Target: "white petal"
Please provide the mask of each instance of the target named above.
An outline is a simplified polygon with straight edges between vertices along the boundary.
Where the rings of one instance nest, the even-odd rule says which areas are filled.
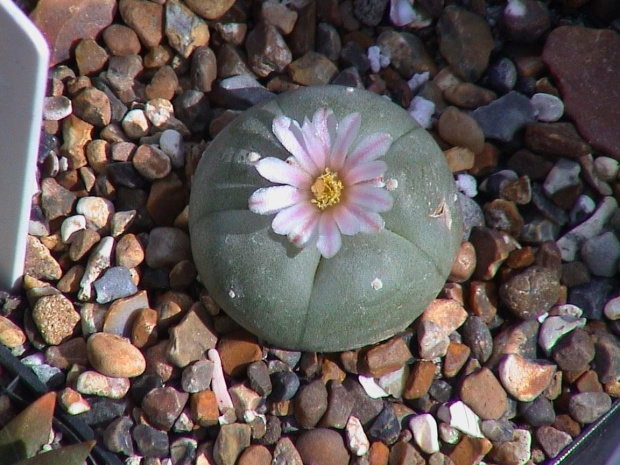
[[[303,136],[297,122],[285,116],[278,116],[273,120],[272,129],[276,137],[285,148],[288,151],[293,155],[302,169],[313,175],[317,174],[318,170],[307,151],[303,140]]]
[[[291,186],[276,186],[272,187],[264,188],[259,189],[252,194],[249,199],[249,210],[255,213],[265,215],[269,215],[295,204],[304,199],[305,196],[297,189]]]
[[[331,144],[332,140],[335,136],[337,121],[333,112],[331,109],[321,108],[314,113],[312,120],[312,124],[316,127],[317,134],[323,145],[326,154],[328,154],[331,149]]]
[[[256,163],[256,169],[264,178],[272,182],[291,185],[298,188],[308,188],[312,183],[312,179],[310,175],[297,166],[291,164],[274,157],[268,157],[262,159]]]
[[[348,205],[347,207],[357,218],[360,223],[360,232],[370,233],[374,232],[378,232],[384,229],[385,223],[384,221],[378,213],[368,211],[357,205]]]
[[[317,208],[309,202],[301,202],[280,211],[274,218],[272,222],[272,228],[276,234],[288,235],[296,228],[308,222],[311,218],[313,216],[317,214]]]
[[[358,183],[375,180],[383,175],[387,169],[387,164],[381,160],[377,160],[366,163],[358,164],[352,167],[349,171],[341,170],[340,174],[345,185],[350,186]]]
[[[312,159],[314,164],[322,171],[325,166],[326,156],[326,152],[321,140],[320,139],[317,134],[316,129],[313,124],[306,119],[302,128],[302,132],[306,148],[308,153]]]
[[[357,234],[360,230],[360,222],[356,216],[344,205],[340,204],[333,207],[333,213],[334,219],[339,228],[341,233],[345,235],[352,235]]]
[[[356,164],[364,163],[375,160],[386,154],[392,143],[392,136],[386,133],[375,133],[364,138],[348,156],[345,162],[344,167],[348,169],[352,168]]]
[[[331,149],[330,160],[328,164],[333,171],[338,171],[342,166],[353,142],[358,134],[361,122],[361,118],[359,113],[353,113],[348,115],[339,122],[336,137]]]
[[[331,258],[340,250],[342,243],[341,234],[330,210],[322,213],[318,225],[318,231],[317,248],[325,258]]]
[[[306,222],[298,224],[288,235],[288,239],[295,245],[298,247],[303,247],[311,241],[316,235],[318,224],[321,214],[319,209],[315,209],[314,212]]]
[[[390,193],[384,189],[368,185],[361,184],[352,186],[347,189],[347,201],[357,205],[369,211],[376,212],[384,212],[390,210],[393,205],[393,199]]]

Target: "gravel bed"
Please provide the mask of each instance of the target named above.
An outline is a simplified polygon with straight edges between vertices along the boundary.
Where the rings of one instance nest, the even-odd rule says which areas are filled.
[[[37,174],[37,193],[33,198],[22,296],[0,295],[0,341],[51,390],[58,391],[61,409],[90,426],[105,451],[95,463],[233,465],[540,464],[558,455],[588,426],[609,411],[620,394],[620,111],[620,6],[615,0],[509,1],[417,0],[413,9],[407,0],[295,0],[284,2],[240,0],[85,0],[70,2],[20,2],[47,37],[52,52]],[[193,174],[204,148],[240,112],[287,90],[324,83],[365,88],[399,104],[438,141],[458,184],[465,225],[461,247],[443,291],[406,331],[378,344],[340,353],[304,353],[273,347],[242,329],[219,309],[199,281],[190,248],[187,207]],[[0,396],[0,422],[4,424],[16,411],[5,393]]]

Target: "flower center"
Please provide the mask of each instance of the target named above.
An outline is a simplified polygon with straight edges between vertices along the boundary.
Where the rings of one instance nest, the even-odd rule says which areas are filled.
[[[338,172],[332,172],[329,168],[325,168],[324,173],[317,178],[311,188],[314,198],[310,201],[317,206],[320,210],[324,210],[329,207],[338,204],[341,199],[341,192],[343,188],[342,182],[338,178]]]

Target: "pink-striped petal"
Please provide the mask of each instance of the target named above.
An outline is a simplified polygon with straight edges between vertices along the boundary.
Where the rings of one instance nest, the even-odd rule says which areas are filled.
[[[318,167],[320,171],[324,170],[326,159],[326,152],[321,140],[320,139],[317,134],[316,129],[310,121],[306,119],[301,129],[307,151],[311,158],[314,164]]]
[[[350,186],[359,183],[369,181],[373,181],[377,178],[379,178],[384,174],[387,169],[387,165],[382,159],[369,162],[353,166],[350,170],[341,170],[340,175],[345,185]]]
[[[358,164],[369,162],[381,157],[387,153],[392,143],[392,136],[386,133],[375,133],[364,138],[348,156],[344,164],[345,169],[349,169]]]
[[[343,165],[352,144],[358,134],[361,123],[361,118],[359,113],[352,113],[343,118],[338,125],[336,137],[331,149],[330,158],[327,165],[334,171],[338,171]]]
[[[384,212],[389,210],[392,208],[394,200],[390,193],[384,189],[365,184],[360,184],[348,187],[346,193],[348,202],[360,206],[369,211],[374,212]]]
[[[338,227],[330,211],[326,211],[321,215],[318,226],[318,231],[317,248],[325,258],[331,258],[340,250],[342,243],[341,235]]]
[[[368,211],[362,208],[357,205],[349,205],[348,207],[350,210],[356,217],[360,224],[360,232],[369,233],[374,233],[379,232],[384,229],[385,223],[381,216],[377,213]]]
[[[249,199],[249,209],[254,213],[265,215],[270,215],[299,202],[306,196],[297,189],[291,186],[275,186],[273,187],[263,188],[259,189],[252,194]]]
[[[313,181],[310,175],[299,167],[295,165],[286,162],[274,157],[267,157],[258,161],[255,165],[257,170],[261,176],[270,181],[275,183],[286,184],[302,189],[308,188]]]
[[[312,160],[306,149],[301,131],[297,122],[285,116],[277,116],[274,120],[272,126],[272,130],[278,140],[285,148],[289,152],[293,155],[301,168],[312,175],[317,173],[318,169]]]
[[[357,234],[360,230],[360,222],[357,217],[344,205],[340,204],[333,207],[333,216],[339,229],[342,234],[347,235],[353,235]]]
[[[288,235],[296,228],[306,223],[314,216],[318,214],[317,208],[309,202],[301,202],[284,209],[277,213],[272,222],[272,228],[275,233],[283,235]]]
[[[317,134],[323,145],[326,154],[329,154],[331,149],[331,142],[335,137],[337,126],[337,121],[333,112],[331,109],[321,108],[314,113],[312,120],[312,124],[316,127]]]
[[[321,216],[320,212],[317,208],[314,214],[304,223],[298,224],[288,235],[288,240],[298,247],[303,247],[306,245],[316,236],[319,220]]]

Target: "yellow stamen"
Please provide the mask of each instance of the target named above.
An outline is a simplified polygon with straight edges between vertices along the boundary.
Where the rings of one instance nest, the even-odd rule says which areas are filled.
[[[338,204],[341,199],[341,192],[343,188],[342,182],[338,178],[338,172],[331,172],[330,168],[325,168],[324,173],[316,179],[314,183],[311,187],[311,191],[315,197],[310,201],[317,206],[320,210],[324,210],[329,207]]]

